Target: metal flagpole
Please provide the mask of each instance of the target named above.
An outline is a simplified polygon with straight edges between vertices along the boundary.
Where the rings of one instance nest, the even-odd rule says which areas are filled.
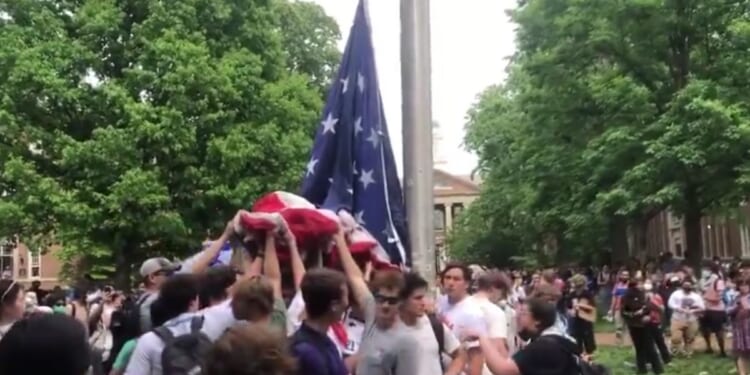
[[[436,278],[436,257],[434,245],[433,210],[433,177],[431,87],[430,15],[429,0],[401,0],[401,59],[402,107],[403,157],[404,175],[403,182],[413,268],[433,285]]]

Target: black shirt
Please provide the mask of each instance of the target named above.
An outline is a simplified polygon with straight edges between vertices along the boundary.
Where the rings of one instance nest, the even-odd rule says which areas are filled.
[[[525,347],[519,351],[512,357],[518,368],[521,375],[570,375],[576,373],[576,367],[574,353],[577,352],[576,344],[566,338],[550,335],[540,337],[535,339]]]

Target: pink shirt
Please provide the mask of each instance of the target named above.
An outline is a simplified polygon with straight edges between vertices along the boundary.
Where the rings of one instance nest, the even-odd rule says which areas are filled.
[[[560,292],[564,291],[565,283],[562,279],[558,278],[554,280],[554,286],[557,287]]]
[[[703,297],[706,305],[706,310],[717,311],[725,311],[725,305],[721,297],[724,289],[725,289],[725,283],[718,274],[712,274],[704,285]],[[717,301],[710,301],[712,300],[719,300]]]

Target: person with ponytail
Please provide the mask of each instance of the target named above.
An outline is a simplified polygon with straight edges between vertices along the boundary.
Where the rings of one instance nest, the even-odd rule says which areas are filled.
[[[0,280],[0,340],[14,323],[23,317],[25,310],[25,296],[22,285],[13,280],[5,279]]]

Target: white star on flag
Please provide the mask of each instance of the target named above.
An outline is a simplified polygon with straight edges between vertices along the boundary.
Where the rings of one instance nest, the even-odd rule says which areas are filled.
[[[359,89],[360,93],[364,93],[362,92],[364,91],[366,82],[365,81],[365,77],[360,73],[358,73],[357,85]]]
[[[371,129],[371,132],[367,139],[366,138],[367,142],[368,142],[372,144],[373,148],[377,148],[378,146],[379,140],[379,136],[378,132],[374,129]]]
[[[387,238],[388,243],[396,243],[397,241],[397,239],[392,236],[392,233],[390,225],[387,222],[386,227],[382,232]]]
[[[362,124],[361,126],[362,121],[362,117],[360,115],[355,121],[354,127],[355,131],[355,136],[359,133],[363,131]]]
[[[311,159],[307,164],[307,172],[306,176],[314,175],[316,166],[319,161],[318,159]]]
[[[362,170],[359,180],[363,185],[363,189],[365,189],[366,190],[369,185],[375,183],[375,181],[372,175],[374,171],[372,170],[366,171],[368,170]]]
[[[342,85],[342,93],[346,93],[348,90],[348,83],[349,79],[347,78],[343,78],[345,79],[341,79],[340,81]]]
[[[329,131],[334,134],[335,134],[335,126],[338,122],[339,121],[337,118],[333,118],[332,113],[329,112],[328,116],[325,120],[320,123],[324,126],[323,134],[325,134],[329,132]]]
[[[355,214],[355,220],[360,226],[364,226],[366,224],[363,217],[364,217],[364,210],[360,211]]]

